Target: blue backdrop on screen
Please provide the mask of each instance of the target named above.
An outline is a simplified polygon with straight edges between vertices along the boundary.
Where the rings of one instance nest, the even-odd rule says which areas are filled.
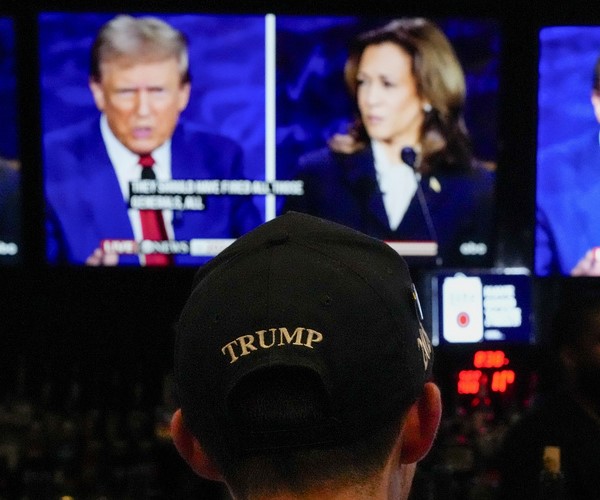
[[[323,147],[334,133],[345,132],[353,117],[353,107],[343,79],[343,70],[350,43],[357,34],[389,22],[391,18],[280,16],[277,20],[277,177],[293,178],[297,160],[303,153]],[[498,24],[489,20],[447,19],[434,19],[453,44],[465,73],[467,85],[467,99],[465,117],[473,142],[476,155],[482,159],[495,162],[497,153],[497,125],[500,51],[501,47],[501,32]]]
[[[539,83],[538,94],[538,152],[541,156],[547,148],[566,142],[588,133],[598,127],[590,101],[594,65],[600,55],[600,27],[579,27],[554,27],[542,29],[540,35]]]
[[[0,128],[0,156],[11,159],[16,159],[18,155],[17,138],[17,110],[16,79],[15,52],[15,38],[12,20],[5,17],[0,17],[0,123],[2,124]]]
[[[210,132],[216,132],[233,139],[242,146],[244,153],[244,166],[248,179],[264,179],[264,43],[264,18],[259,16],[156,15],[184,33],[188,37],[192,86],[190,103],[181,116],[182,120],[191,122]],[[100,27],[117,14],[45,13],[39,17],[42,113],[43,129],[45,133],[79,122],[97,113],[88,84],[91,45]]]

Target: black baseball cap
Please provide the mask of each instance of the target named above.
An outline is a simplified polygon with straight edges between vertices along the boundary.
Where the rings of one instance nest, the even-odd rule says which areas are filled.
[[[237,240],[198,271],[193,288],[178,322],[175,352],[175,374],[179,400],[184,420],[193,433],[220,433],[245,450],[259,450],[356,441],[399,417],[399,409],[407,408],[419,395],[425,382],[430,378],[433,358],[431,343],[422,325],[419,301],[405,261],[384,242],[338,224],[301,213],[290,212],[258,227]],[[268,377],[268,370],[281,367],[301,369],[315,375],[323,385],[331,413],[327,421],[308,429],[238,430],[230,410],[230,395],[241,382],[258,373]]]

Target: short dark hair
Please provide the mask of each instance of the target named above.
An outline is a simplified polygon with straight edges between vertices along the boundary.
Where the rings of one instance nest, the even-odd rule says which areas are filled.
[[[197,429],[198,439],[211,457],[218,463],[227,483],[240,499],[286,491],[302,494],[317,486],[325,483],[339,485],[366,485],[373,475],[382,470],[398,435],[407,408],[400,408],[397,417],[357,441],[334,445],[326,444],[288,449],[244,452],[221,441],[212,433],[203,432],[202,428]],[[289,367],[275,367],[262,370],[247,377],[232,391],[229,399],[231,412],[243,435],[245,429],[306,428],[308,433],[311,427],[321,425],[329,416],[328,400],[321,382],[315,374],[309,370]]]

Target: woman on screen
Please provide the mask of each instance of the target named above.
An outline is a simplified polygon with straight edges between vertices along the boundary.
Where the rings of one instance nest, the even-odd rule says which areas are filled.
[[[310,153],[300,159],[299,178],[304,181],[304,197],[290,197],[286,208],[310,213],[335,220],[388,241],[437,242],[437,262],[450,265],[487,263],[491,254],[490,241],[494,176],[473,158],[469,139],[463,118],[466,90],[463,70],[448,39],[436,25],[423,18],[404,18],[359,35],[351,47],[344,72],[346,83],[357,107],[357,118],[347,134],[334,136],[326,149]]]

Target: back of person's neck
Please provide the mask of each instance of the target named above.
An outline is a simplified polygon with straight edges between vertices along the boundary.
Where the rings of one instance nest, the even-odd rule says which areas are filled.
[[[381,484],[377,482],[363,485],[336,486],[336,487],[325,485],[317,487],[312,490],[300,493],[292,492],[279,492],[268,495],[250,496],[247,500],[389,500],[390,497],[386,488]]]
[[[321,485],[308,492],[279,492],[268,495],[250,495],[244,500],[407,500],[411,489],[411,485],[416,467],[416,463],[401,466],[389,476],[386,470],[372,481],[365,484],[358,484],[343,486]],[[234,494],[234,500],[238,500]]]
[[[250,497],[249,500],[388,500],[388,496],[380,496],[369,494],[364,491],[357,490],[352,488],[350,489],[345,489],[332,491],[326,490],[321,490],[303,494],[297,493],[279,493],[273,496],[263,497]]]

